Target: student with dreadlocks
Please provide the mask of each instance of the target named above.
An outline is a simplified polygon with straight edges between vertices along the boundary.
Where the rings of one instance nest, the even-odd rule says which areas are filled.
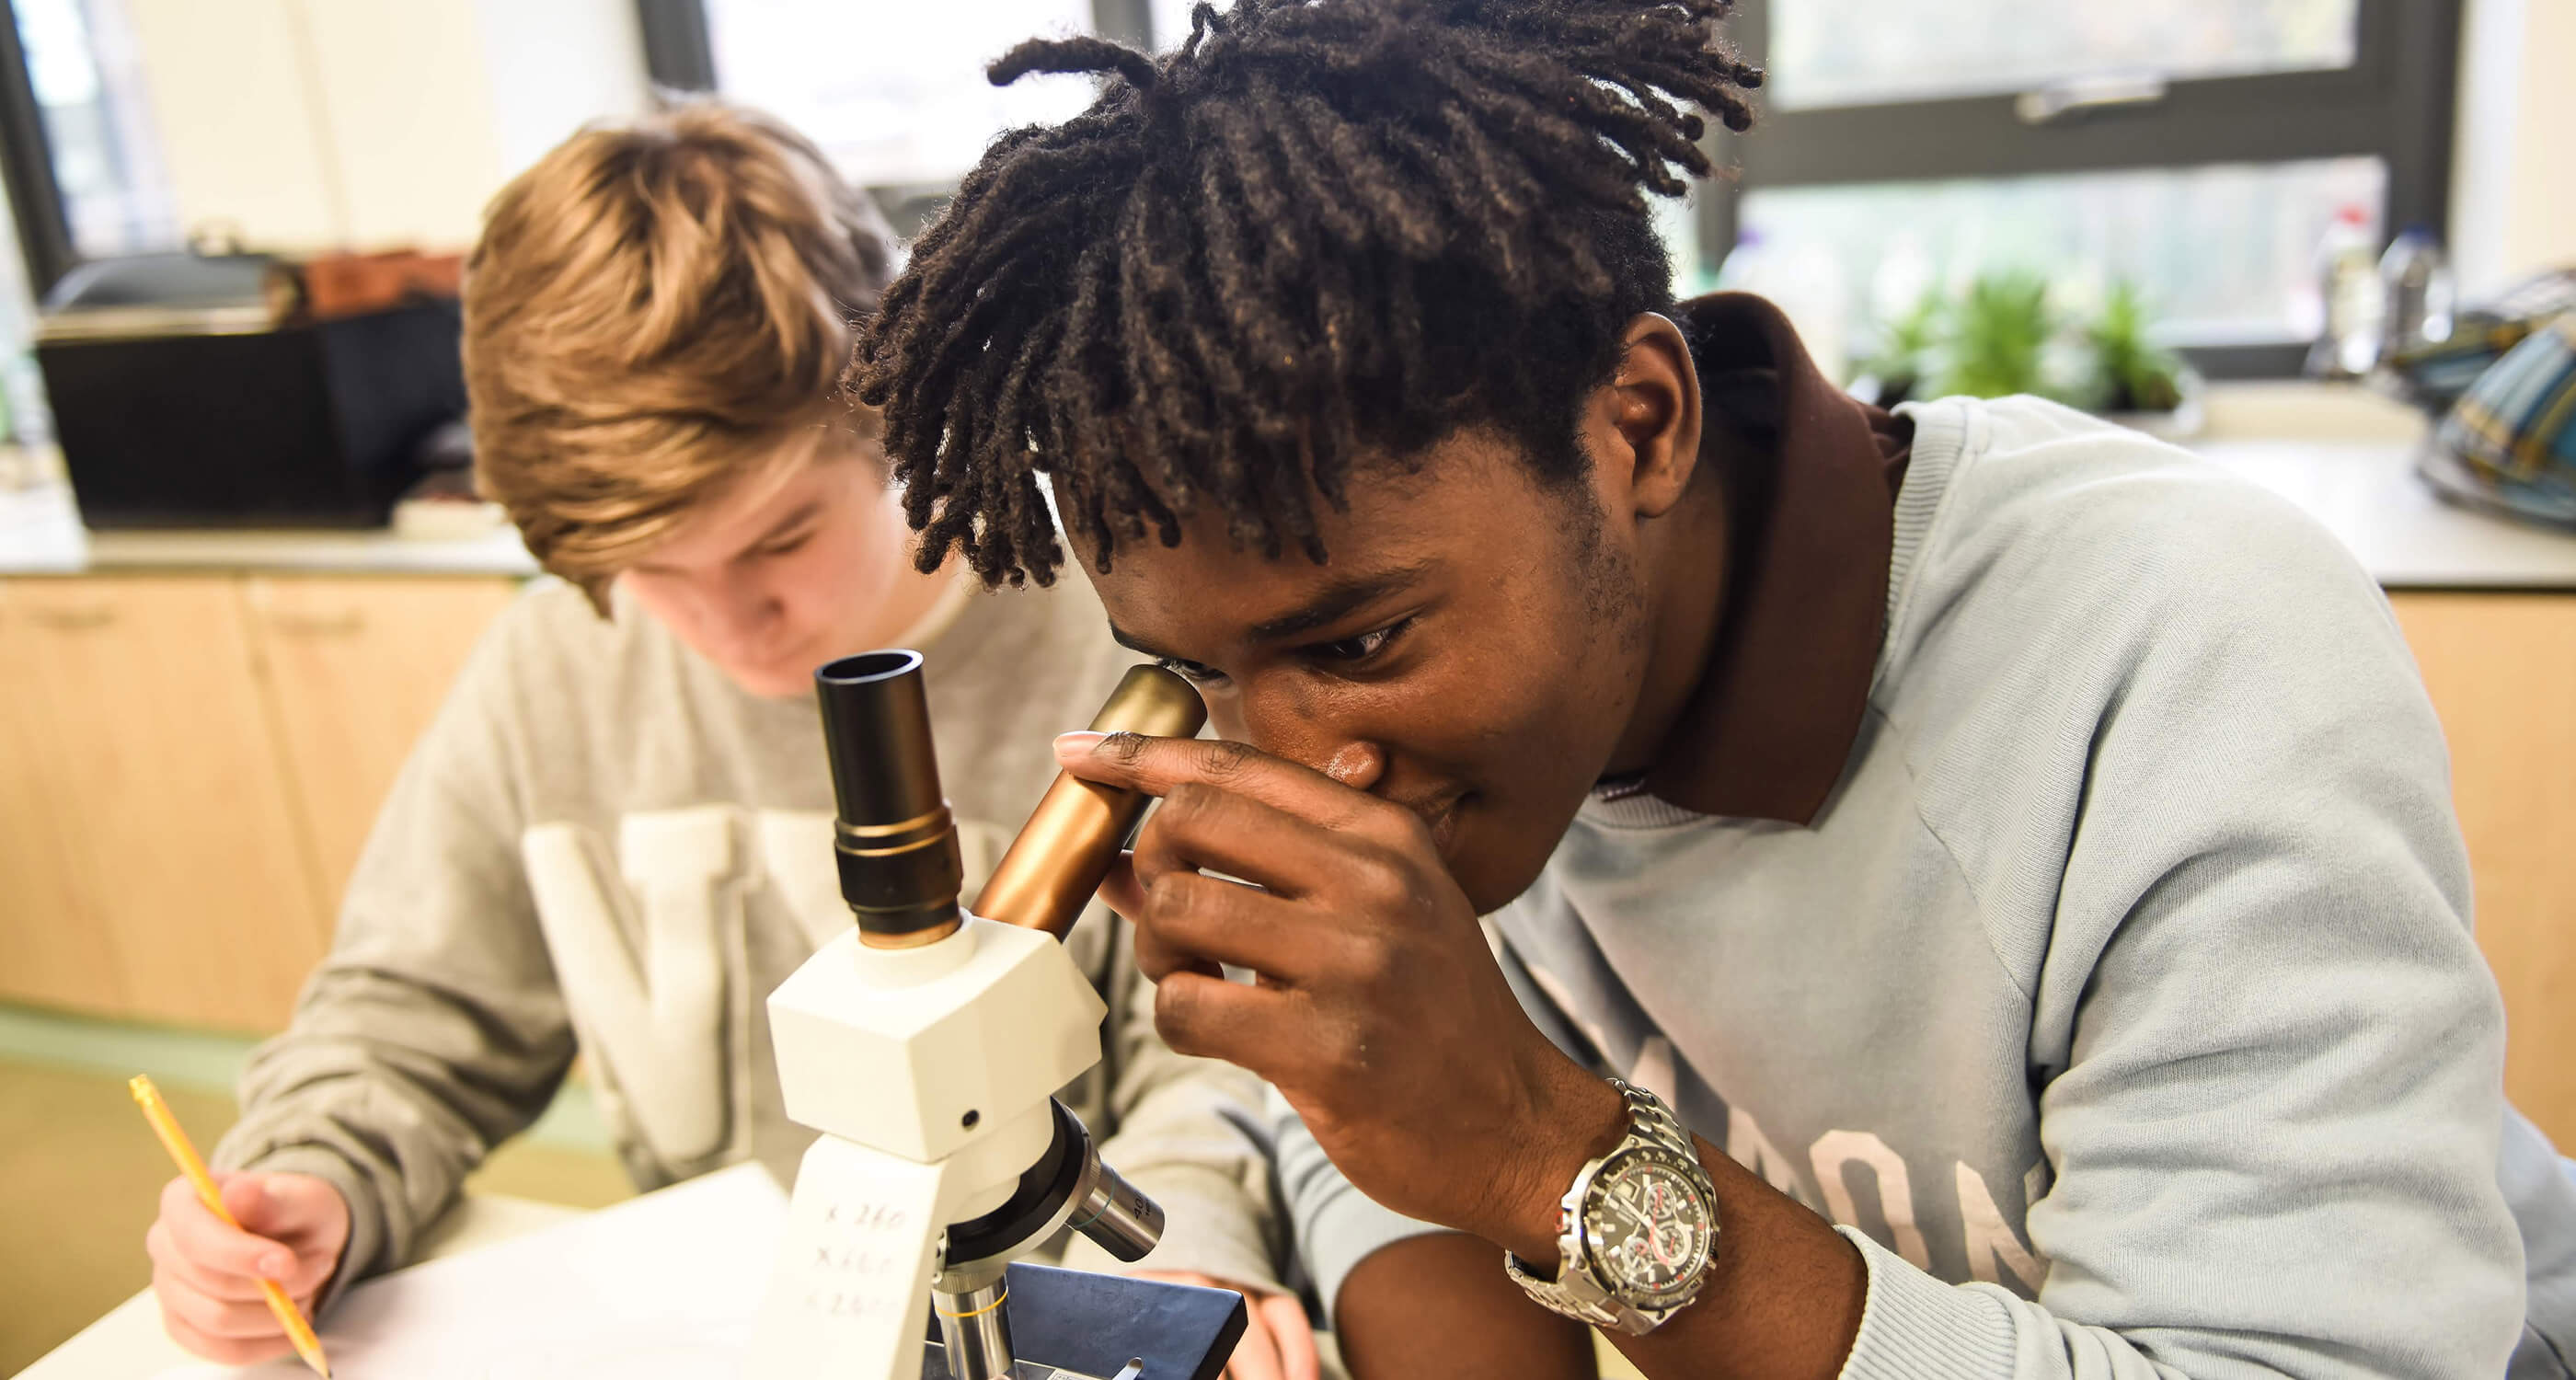
[[[2560,1376],[2576,1336],[2576,1182],[2499,1094],[2502,1014],[2468,930],[2469,884],[2438,728],[2383,599],[2334,542],[2284,505],[2159,444],[2032,399],[1864,408],[1820,376],[1778,310],[1742,295],[1676,303],[1644,200],[1709,171],[1701,113],[1743,130],[1757,77],[1714,38],[1725,0],[1240,0],[1159,61],[1088,39],[1026,44],[991,73],[1115,73],[1089,112],[997,141],[889,291],[853,366],[933,563],[961,553],[988,582],[1051,581],[1063,566],[1050,500],[1121,638],[1202,686],[1226,742],[1068,735],[1058,756],[1078,774],[1164,796],[1110,897],[1137,922],[1166,1038],[1265,1075],[1303,1122],[1281,1165],[1307,1255],[1359,1376],[1587,1374],[1591,1321],[1651,1377]]]

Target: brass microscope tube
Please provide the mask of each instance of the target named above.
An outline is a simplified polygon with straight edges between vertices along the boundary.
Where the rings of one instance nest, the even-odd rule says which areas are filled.
[[[1143,793],[1085,781],[1066,772],[1054,781],[975,900],[973,912],[994,920],[1043,930],[1062,940],[1099,887],[1151,800]],[[1207,720],[1205,706],[1185,679],[1157,665],[1131,667],[1089,726],[1092,731],[1181,738],[1194,737]]]

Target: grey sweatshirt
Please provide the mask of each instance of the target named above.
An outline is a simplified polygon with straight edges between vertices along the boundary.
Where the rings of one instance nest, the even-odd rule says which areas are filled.
[[[748,695],[631,604],[603,622],[571,586],[541,580],[486,635],[392,790],[349,886],[334,949],[307,986],[289,1029],[257,1051],[241,1082],[242,1118],[216,1152],[221,1165],[314,1173],[334,1182],[353,1207],[353,1234],[333,1288],[402,1263],[486,1152],[542,1113],[578,1053],[635,1183],[647,1189],[753,1157],[787,1181],[812,1134],[784,1119],[764,999],[815,947],[850,923],[832,864],[830,784],[815,705]],[[1273,1282],[1274,1228],[1257,1079],[1223,1064],[1173,1055],[1152,1032],[1150,986],[1135,971],[1124,923],[1095,905],[1068,943],[1109,1003],[1102,1063],[1063,1094],[1104,1142],[1104,1154],[1168,1209],[1171,1231],[1143,1267],[1191,1270],[1259,1285]],[[1087,722],[1127,663],[1083,581],[1040,592],[952,596],[908,644],[922,650],[944,785],[958,814],[970,896],[1055,774],[1052,735]],[[1105,1266],[1108,1257],[1079,1242],[1075,1264]]]
[[[2576,1344],[2576,1180],[2539,1134],[2502,1102],[2500,1002],[2469,931],[2470,885],[2438,726],[2383,596],[2333,539],[2282,502],[2175,450],[2023,398],[1922,404],[1897,510],[1885,635],[1862,724],[1835,792],[1810,826],[1697,815],[1647,794],[1595,794],[1531,890],[1489,919],[1507,973],[1540,1026],[1575,1057],[1662,1094],[1697,1134],[1835,1223],[1866,1257],[1869,1296],[1846,1376],[1861,1380],[2049,1380],[2070,1377],[2563,1377]],[[1328,1301],[1366,1253],[1420,1230],[1353,1191],[1282,1107],[1281,1169],[1295,1224]]]

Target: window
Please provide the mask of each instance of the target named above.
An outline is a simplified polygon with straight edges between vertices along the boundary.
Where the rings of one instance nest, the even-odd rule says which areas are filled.
[[[1768,72],[1764,117],[1750,137],[1724,140],[1721,154],[1743,171],[1735,191],[1704,198],[1686,254],[1712,267],[1738,242],[1797,246],[1820,274],[1829,262],[1846,319],[1823,332],[1865,336],[1938,291],[1987,272],[2028,271],[2047,277],[2070,302],[2097,301],[2121,282],[2141,290],[2172,341],[2212,375],[2294,374],[2320,314],[2312,264],[2316,247],[2338,215],[2353,207],[2382,240],[2410,225],[2445,229],[2459,0],[2131,0],[2115,5],[2046,0],[1968,0],[1934,7],[1904,0],[1750,0],[1739,13],[1734,37]]]
[[[1191,11],[1197,0],[1150,0],[1150,36],[1157,52],[1176,47],[1186,39],[1191,27]]]
[[[22,272],[23,258],[9,223],[0,223],[0,360],[13,357],[27,348],[33,336],[33,296]]]
[[[1170,0],[979,0],[930,6],[911,0],[638,0],[652,77],[665,86],[719,91],[759,105],[812,137],[852,181],[872,189],[902,232],[909,234],[973,163],[994,134],[1017,125],[1068,119],[1090,104],[1096,90],[1078,78],[1033,79],[997,90],[983,77],[986,64],[1024,38],[1051,33],[1105,33],[1130,41],[1148,39],[1170,15],[1185,35],[1188,5]]]
[[[2084,77],[2147,73],[2170,79],[2339,70],[2354,65],[2358,0],[2136,0],[2116,6],[2067,4],[2060,0],[1988,0],[1979,4],[1928,7],[1910,0],[1784,3],[1772,18],[1769,56],[1778,72],[1770,98],[1782,110],[1904,102],[2021,91]]]
[[[1684,285],[1705,288],[1744,232],[1831,264],[1842,318],[1816,333],[1860,341],[1937,289],[2003,270],[2042,274],[2071,305],[2100,300],[2124,284],[2141,291],[2166,335],[2213,375],[2294,374],[2319,315],[2313,253],[2336,218],[2355,213],[2382,239],[2407,226],[2446,228],[2453,86],[2462,0],[2130,0],[2118,5],[2049,0],[1744,0],[1734,36],[1771,75],[1755,134],[1717,146],[1743,176],[1661,209]],[[668,85],[738,92],[809,131],[910,230],[1000,128],[1072,114],[1091,94],[1080,82],[1040,82],[998,93],[982,81],[981,65],[1027,34],[1083,28],[1167,48],[1187,34],[1192,0],[980,0],[925,9],[901,0],[639,0],[655,77]]]
[[[979,0],[971,5],[923,5],[906,0],[869,3],[707,0],[706,10],[717,88],[757,97],[766,108],[815,139],[853,181],[874,185],[934,182],[953,178],[971,166],[993,135],[1015,125],[1066,120],[1088,105],[1093,94],[1083,81],[1031,81],[997,89],[982,77],[985,63],[1028,35],[1088,31],[1090,0]]]
[[[120,0],[0,0],[0,125],[5,125],[6,190],[32,287],[41,293],[80,259],[174,248],[183,240],[167,176],[160,158],[138,61]]]

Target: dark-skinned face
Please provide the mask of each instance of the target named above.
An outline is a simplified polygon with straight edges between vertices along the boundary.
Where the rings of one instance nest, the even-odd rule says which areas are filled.
[[[1120,548],[1107,575],[1080,551],[1120,641],[1169,664],[1198,684],[1218,732],[1409,807],[1429,825],[1447,869],[1480,913],[1498,908],[1532,883],[1591,787],[1606,771],[1632,769],[1641,699],[1668,708],[1696,678],[1696,667],[1656,669],[1657,652],[1699,654],[1658,635],[1656,576],[1674,574],[1670,525],[1655,522],[1679,505],[1698,445],[1696,381],[1670,323],[1641,317],[1659,327],[1642,386],[1631,386],[1632,367],[1588,400],[1579,426],[1590,482],[1547,485],[1509,439],[1478,428],[1455,433],[1403,465],[1362,462],[1348,483],[1346,512],[1315,500],[1327,562],[1233,549],[1220,516],[1200,514],[1171,548],[1150,541]]]

